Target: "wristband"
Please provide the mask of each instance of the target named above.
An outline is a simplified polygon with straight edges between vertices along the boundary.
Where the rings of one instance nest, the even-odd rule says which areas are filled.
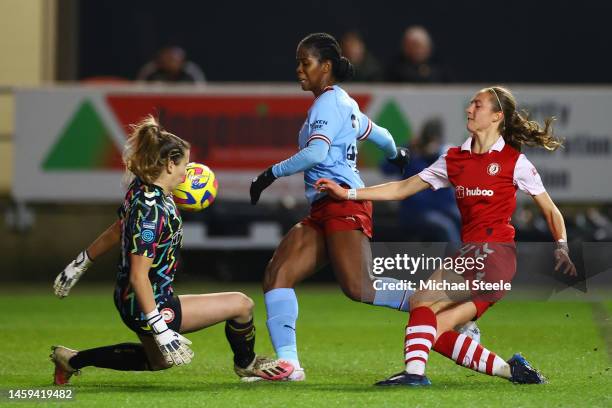
[[[562,250],[569,254],[569,247],[567,241],[564,239],[559,239],[556,244],[558,250]]]
[[[356,200],[357,198],[357,190],[355,189],[348,189],[347,192],[347,196],[348,200]]]
[[[146,314],[145,315],[148,324],[151,328],[155,334],[160,334],[168,330],[168,327],[163,317],[156,308],[152,311]]]
[[[75,267],[78,267],[84,269],[88,269],[91,265],[93,262],[88,253],[87,250],[83,250],[82,252],[78,254],[76,259],[75,260]]]

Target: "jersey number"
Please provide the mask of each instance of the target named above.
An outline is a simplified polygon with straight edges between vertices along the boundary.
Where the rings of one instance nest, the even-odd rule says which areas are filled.
[[[347,152],[347,160],[351,161],[355,161],[357,153],[354,145],[352,145],[348,147]]]

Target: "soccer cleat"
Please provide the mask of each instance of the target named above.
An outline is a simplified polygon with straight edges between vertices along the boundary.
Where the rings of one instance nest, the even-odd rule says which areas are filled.
[[[275,360],[260,356],[256,356],[255,358],[247,367],[243,368],[236,365],[234,366],[234,370],[239,377],[245,382],[252,382],[261,379],[272,381],[282,380],[290,376],[294,370],[294,367],[289,363],[283,360]]]
[[[306,380],[305,372],[303,368],[297,368],[299,369],[294,369],[294,370],[291,375],[286,378],[287,381],[301,382]]]
[[[287,377],[282,380],[292,382],[298,382],[305,381],[306,378],[304,368],[294,368],[293,372]],[[264,379],[260,377],[241,377],[241,382],[251,382],[264,381]]]
[[[519,353],[515,353],[507,363],[509,364],[511,371],[511,376],[510,381],[516,384],[543,384],[547,382],[546,378],[537,370],[531,366],[529,362]]]
[[[396,386],[400,385],[407,386],[431,386],[431,381],[424,375],[410,374],[404,371],[394,375],[385,380],[377,382],[373,385],[380,386]]]
[[[52,352],[49,357],[55,365],[54,376],[54,385],[67,385],[72,375],[79,375],[80,371],[71,367],[69,363],[70,358],[76,355],[77,351],[59,345],[51,347]]]
[[[298,362],[295,362],[288,360],[285,361],[288,362],[294,367],[293,372],[287,377],[282,380],[292,382],[298,382],[305,381],[306,377],[304,368],[300,367]],[[252,382],[263,381],[264,379],[260,377],[242,377],[241,380],[243,382]]]

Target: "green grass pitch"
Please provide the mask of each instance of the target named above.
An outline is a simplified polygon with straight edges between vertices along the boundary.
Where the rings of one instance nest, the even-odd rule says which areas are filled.
[[[608,320],[594,318],[593,304],[573,302],[501,302],[487,312],[479,322],[485,346],[507,359],[513,352],[520,351],[549,378],[550,384],[519,386],[461,368],[433,352],[427,372],[434,385],[428,388],[380,388],[372,386],[374,382],[401,370],[405,313],[350,302],[335,286],[304,286],[297,288],[300,307],[298,326],[298,344],[308,381],[301,383],[240,383],[232,370],[230,351],[220,325],[190,335],[196,356],[191,366],[158,372],[125,372],[88,368],[71,382],[77,400],[61,405],[92,407],[161,407],[163,403],[175,407],[205,406],[209,407],[346,406],[356,407],[403,406],[489,406],[536,407],[612,406],[612,365],[606,345],[612,311],[612,302],[603,304]],[[5,394],[7,389],[48,387],[52,379],[52,366],[48,358],[51,344],[59,344],[80,349],[137,340],[121,322],[112,304],[112,285],[101,284],[97,287],[77,286],[69,297],[61,301],[53,297],[50,288],[7,287],[0,292],[2,359],[0,366],[1,389]],[[266,327],[263,299],[257,287],[233,284],[224,288],[198,284],[186,286],[176,285],[177,293],[204,293],[221,289],[242,290],[256,300],[257,349],[260,354],[273,354]],[[46,403],[12,403],[3,395],[0,406],[44,406]]]

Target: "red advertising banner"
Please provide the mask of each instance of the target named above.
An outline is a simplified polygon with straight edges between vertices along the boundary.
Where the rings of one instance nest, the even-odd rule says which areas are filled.
[[[144,95],[108,94],[107,101],[118,121],[128,133],[130,124],[135,123],[148,114],[156,115],[167,130],[192,143],[191,160],[202,162],[217,170],[232,170],[264,168],[288,157],[297,152],[297,136],[313,100],[312,96],[254,96],[160,95],[149,94]],[[351,95],[364,111],[370,100],[370,95]]]

